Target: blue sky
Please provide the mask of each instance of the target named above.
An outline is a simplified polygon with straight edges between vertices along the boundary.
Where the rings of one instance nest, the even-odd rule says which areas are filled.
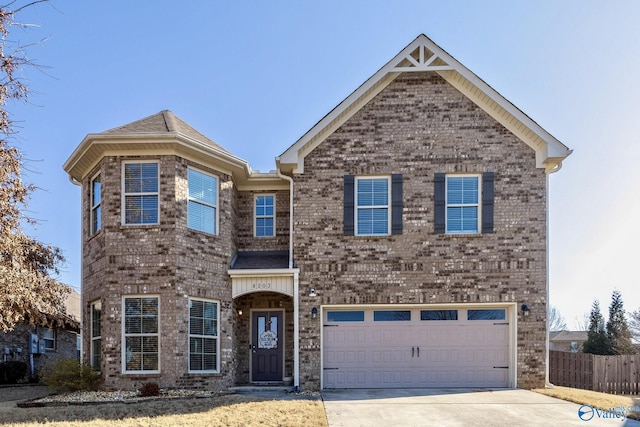
[[[28,208],[31,216],[40,220],[38,228],[27,231],[42,241],[62,248],[67,259],[59,280],[80,288],[80,189],[70,183],[61,166],[87,133],[100,132],[168,109],[236,155],[248,161],[254,170],[274,170],[276,157],[422,32],[574,151],[560,172],[550,177],[550,273],[551,303],[559,308],[570,327],[590,309],[593,299],[599,299],[606,316],[612,290],[621,290],[627,310],[640,308],[640,293],[636,271],[640,225],[640,144],[640,89],[636,81],[640,64],[640,1],[402,1],[197,1],[181,2],[158,0],[75,2],[55,0],[23,12],[17,20],[39,26],[11,29],[10,38],[30,46],[27,52],[33,61],[47,68],[25,70],[24,76],[32,92],[28,104],[12,103],[7,107],[20,132],[14,141],[27,155],[26,179],[42,188],[33,194]]]

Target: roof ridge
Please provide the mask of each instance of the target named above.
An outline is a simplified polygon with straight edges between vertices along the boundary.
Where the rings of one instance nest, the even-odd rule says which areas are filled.
[[[176,127],[175,118],[176,118],[174,114],[169,110],[164,110],[161,112],[168,130],[170,132],[177,132]]]

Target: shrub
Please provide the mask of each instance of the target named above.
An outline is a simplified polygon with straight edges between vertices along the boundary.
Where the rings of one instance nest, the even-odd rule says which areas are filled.
[[[21,380],[25,379],[28,371],[28,367],[26,363],[21,361],[8,361],[0,363],[0,384],[16,384]]]
[[[64,392],[84,390],[96,390],[100,387],[101,379],[101,375],[90,366],[81,363],[75,359],[60,359],[48,365],[41,374],[41,381],[55,392]]]
[[[160,394],[160,388],[158,384],[154,382],[149,382],[142,384],[142,385],[138,390],[141,396],[146,397],[155,396],[159,396]]]

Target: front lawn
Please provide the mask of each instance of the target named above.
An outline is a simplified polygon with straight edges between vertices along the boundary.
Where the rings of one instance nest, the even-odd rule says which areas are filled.
[[[224,395],[219,397],[170,400],[160,400],[132,403],[115,403],[92,405],[32,408],[18,408],[14,405],[0,405],[0,425],[19,426],[69,426],[74,427],[141,426],[264,426],[291,426],[308,425],[324,427],[328,426],[322,400],[295,399],[287,400],[275,400],[239,395]]]
[[[597,408],[607,409],[621,406],[625,408],[634,407],[640,407],[640,397],[636,396],[634,397],[623,395],[615,395],[587,390],[558,386],[547,389],[535,389],[531,391],[549,396]],[[640,420],[640,412],[630,412],[626,414],[628,418]]]

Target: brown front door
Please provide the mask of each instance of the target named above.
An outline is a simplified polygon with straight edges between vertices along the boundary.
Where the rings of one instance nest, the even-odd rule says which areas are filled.
[[[252,381],[282,381],[283,377],[283,311],[258,311],[252,313]]]

